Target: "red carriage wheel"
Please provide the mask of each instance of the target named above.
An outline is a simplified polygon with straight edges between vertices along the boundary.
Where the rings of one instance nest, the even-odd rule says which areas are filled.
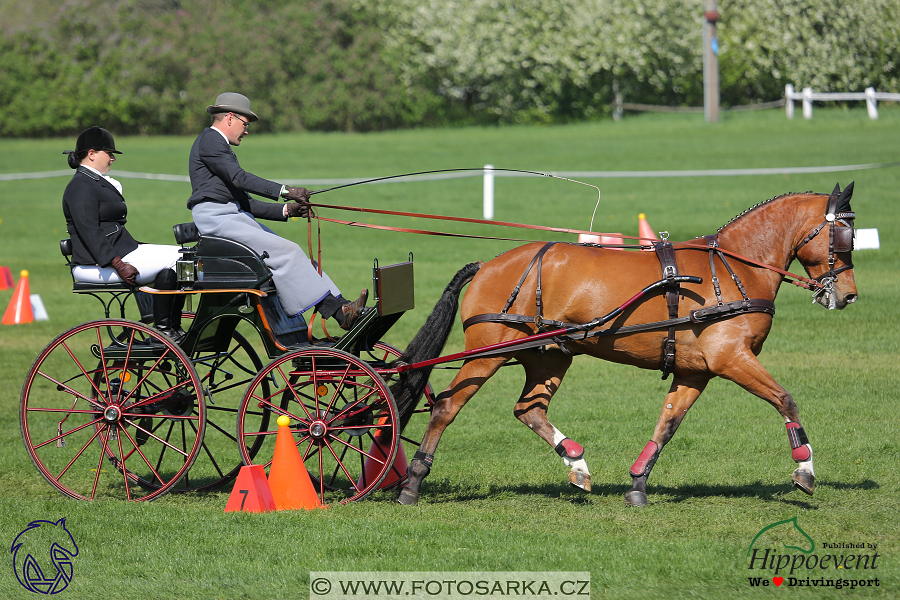
[[[259,373],[245,394],[238,416],[238,444],[245,464],[271,465],[277,431],[276,417],[284,414],[291,418],[290,428],[301,457],[323,504],[352,502],[363,498],[378,489],[393,464],[399,437],[399,416],[388,386],[367,362],[347,352],[330,348],[308,348],[290,352],[274,360]],[[255,458],[246,450],[258,444],[258,439],[263,441]],[[269,416],[266,429],[258,426],[267,412]],[[372,445],[377,445],[383,452],[372,452]],[[266,390],[263,385],[267,380],[271,389]]]
[[[106,319],[84,323],[60,335],[40,353],[26,377],[20,400],[20,426],[27,452],[43,477],[63,494],[78,499],[115,497],[138,501],[154,500],[168,492],[185,476],[199,453],[206,423],[205,405],[200,394],[200,381],[188,358],[178,346],[152,327],[123,319]]]

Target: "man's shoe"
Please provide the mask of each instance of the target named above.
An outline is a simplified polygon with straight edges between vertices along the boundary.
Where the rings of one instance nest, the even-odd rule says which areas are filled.
[[[340,325],[343,330],[350,330],[359,318],[365,311],[365,307],[368,296],[368,289],[363,289],[358,299],[350,303],[345,304],[342,308],[343,320]]]

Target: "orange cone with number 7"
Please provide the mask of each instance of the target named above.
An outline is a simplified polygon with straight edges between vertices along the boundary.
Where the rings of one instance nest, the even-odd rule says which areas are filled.
[[[15,289],[10,303],[7,308],[2,320],[2,324],[7,325],[30,323],[34,320],[31,304],[28,278],[29,274],[27,270],[20,271],[20,279]]]
[[[232,492],[224,512],[267,512],[276,510],[274,500],[262,465],[241,466]]]
[[[276,510],[309,509],[321,508],[322,505],[302,460],[289,426],[291,421],[288,416],[282,415],[277,420],[278,428],[272,464],[269,471],[268,480]]]

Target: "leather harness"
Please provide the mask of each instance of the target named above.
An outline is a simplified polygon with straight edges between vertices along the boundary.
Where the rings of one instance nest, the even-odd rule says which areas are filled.
[[[760,312],[775,315],[775,304],[769,300],[748,298],[742,284],[718,246],[717,234],[706,236],[712,279],[717,301],[716,305],[690,311],[688,316],[678,318],[680,288],[675,250],[669,241],[654,242],[654,249],[661,265],[669,319],[662,321],[598,329],[596,323],[574,324],[543,318],[541,279],[542,260],[547,251],[555,244],[565,242],[549,242],[543,245],[531,260],[500,313],[486,313],[472,316],[463,322],[464,330],[473,325],[488,322],[535,325],[540,332],[548,331],[548,326],[556,328],[579,328],[584,332],[565,334],[551,338],[564,353],[571,355],[571,351],[565,346],[565,341],[579,341],[592,337],[630,334],[667,328],[667,335],[663,343],[660,367],[664,380],[671,373],[675,363],[676,327],[689,323],[699,324],[749,313]],[[509,314],[509,310],[517,297],[524,282],[536,264],[536,315]],[[714,259],[717,254],[740,291],[743,299],[727,303],[723,302]],[[533,348],[544,349],[547,343],[546,339],[523,342],[515,347],[516,351]],[[479,354],[485,356],[510,352],[509,348]]]

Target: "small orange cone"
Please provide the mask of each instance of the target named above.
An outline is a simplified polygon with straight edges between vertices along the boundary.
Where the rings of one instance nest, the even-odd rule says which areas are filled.
[[[20,274],[20,279],[17,285],[10,303],[7,308],[2,320],[2,324],[8,325],[34,322],[29,290],[28,275],[28,270],[22,270]]]
[[[278,428],[273,458],[269,473],[268,480],[275,506],[275,510],[310,509],[320,508],[322,505],[302,460],[289,427],[291,419],[285,415],[281,415],[277,420]]]
[[[357,483],[357,488],[361,490],[381,473],[387,453],[377,434],[369,450],[369,454],[375,458],[366,458],[363,474]],[[383,482],[379,485],[379,489],[384,489],[392,487],[399,482],[405,482],[407,475],[407,462],[402,444],[398,444],[397,452],[393,464]]]
[[[625,242],[623,242],[622,234],[616,233],[611,235],[604,235],[600,236],[600,243],[608,245],[621,245]],[[623,248],[608,248],[615,250],[623,250]]]
[[[9,267],[5,266],[0,266],[0,290],[4,290],[13,287],[14,283],[11,272]]]
[[[601,243],[602,236],[598,235],[583,234],[579,234],[578,241],[579,244],[597,244]]]
[[[272,511],[276,510],[275,503],[262,465],[254,465],[241,467],[224,512],[234,512],[238,511],[259,513]]]
[[[647,221],[644,213],[640,213],[638,217],[639,219],[639,243],[643,245],[651,244],[654,241],[659,241],[659,239],[650,226]],[[648,250],[652,250],[652,248]]]

